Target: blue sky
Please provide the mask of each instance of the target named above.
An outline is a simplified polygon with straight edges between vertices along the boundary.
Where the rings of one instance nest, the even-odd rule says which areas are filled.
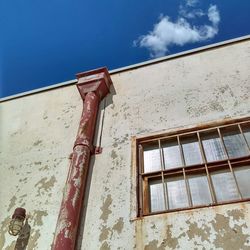
[[[0,97],[7,96],[73,79],[76,73],[104,66],[113,69],[133,64],[166,55],[250,34],[250,0],[223,0],[217,1],[197,0],[82,0],[0,0]]]

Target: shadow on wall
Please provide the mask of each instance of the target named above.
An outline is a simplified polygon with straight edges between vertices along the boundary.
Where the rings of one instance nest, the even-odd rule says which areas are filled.
[[[25,223],[17,239],[16,244],[14,250],[26,250],[28,243],[30,237],[31,227],[28,222],[28,219],[26,219]]]
[[[82,245],[84,230],[86,212],[89,196],[90,187],[91,183],[91,179],[95,161],[95,155],[92,155],[90,159],[89,170],[86,183],[85,192],[85,197],[83,201],[82,202],[82,206],[81,211],[78,231],[76,243],[76,250],[80,250],[82,249]],[[113,85],[111,85],[110,88],[110,92],[105,98],[101,104],[99,110],[96,123],[96,130],[100,125],[102,128],[105,118],[105,112],[103,116],[101,116],[102,110],[106,111],[105,110],[105,108],[110,105],[113,104],[113,96],[117,94]],[[94,146],[97,146],[102,147],[101,142],[102,131],[100,135],[100,138],[97,138],[97,134],[95,131],[95,137],[93,143]]]

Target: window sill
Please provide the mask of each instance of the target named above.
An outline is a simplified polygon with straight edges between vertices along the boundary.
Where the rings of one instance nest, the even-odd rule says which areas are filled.
[[[144,214],[140,217],[136,217],[139,219],[143,217],[151,216],[156,215],[172,213],[177,212],[189,212],[191,210],[206,208],[212,208],[220,206],[228,205],[230,204],[245,203],[250,202],[250,198],[246,199],[238,200],[231,200],[227,202],[224,202],[213,204],[198,206],[189,207],[183,208],[175,209],[164,211],[154,212],[146,214]]]

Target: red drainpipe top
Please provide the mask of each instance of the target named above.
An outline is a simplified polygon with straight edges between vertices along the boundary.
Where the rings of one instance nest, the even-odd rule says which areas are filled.
[[[109,92],[110,87],[112,83],[109,73],[106,67],[102,67],[104,68],[101,68],[89,71],[76,74],[77,80],[78,78],[77,87],[83,100],[85,99],[85,95],[89,92],[94,92],[99,96],[100,100],[104,98]]]

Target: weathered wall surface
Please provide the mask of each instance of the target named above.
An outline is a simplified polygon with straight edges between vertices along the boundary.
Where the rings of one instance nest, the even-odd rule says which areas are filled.
[[[137,238],[137,249],[153,250],[176,249],[231,249],[229,250],[249,249],[250,245],[250,241],[249,204],[240,204],[236,205],[228,205],[212,208],[206,208],[167,214],[168,215],[151,216],[136,222],[137,230],[136,234]]]
[[[250,227],[249,212],[250,204],[229,205],[146,217],[142,220],[136,219],[135,180],[135,167],[131,152],[132,144],[131,137],[145,135],[156,132],[197,125],[204,123],[231,118],[249,116],[250,112],[250,42],[243,43],[204,52],[113,75],[114,88],[111,96],[107,97],[107,106],[105,112],[102,139],[103,153],[95,157],[84,228],[82,239],[81,250],[98,249],[104,250],[115,249],[161,250],[166,249],[245,249],[250,248]]]
[[[100,120],[98,126],[97,142],[100,138],[104,153],[91,157],[92,175],[89,185],[88,199],[85,203],[78,245],[78,249],[90,250],[143,249],[215,249],[246,249],[250,239],[250,204],[246,203],[199,209],[146,217],[142,219],[136,219],[135,170],[135,160],[133,156],[133,138],[151,133],[176,129],[224,119],[249,116],[250,112],[250,41],[240,43],[190,55],[112,75],[114,85],[109,96],[101,104]],[[27,249],[50,249],[69,164],[69,158],[76,135],[82,108],[82,102],[75,86],[69,86],[1,103],[0,158],[1,179],[0,186],[0,249],[14,249],[16,238],[7,234],[7,226],[14,209],[19,206],[25,207],[29,215],[30,235]]]
[[[49,249],[52,242],[61,201],[63,189],[68,172],[69,162],[69,158],[77,131],[82,108],[81,99],[75,86],[70,87],[62,88],[1,103],[0,156],[0,171],[1,169],[0,181],[0,249],[12,250],[15,247],[17,237],[8,235],[8,224],[15,208],[20,206],[25,208],[30,218],[28,221],[30,226],[30,230],[28,226],[25,234],[19,238],[18,245],[25,244],[30,231],[30,235],[27,250],[39,249],[44,250]],[[17,248],[20,250],[24,248]]]

